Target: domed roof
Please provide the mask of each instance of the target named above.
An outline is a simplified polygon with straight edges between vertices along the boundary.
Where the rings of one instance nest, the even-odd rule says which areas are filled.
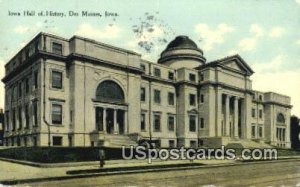
[[[191,49],[199,50],[195,42],[188,38],[190,37],[186,36],[177,36],[174,40],[169,43],[166,49],[166,51],[174,48]]]

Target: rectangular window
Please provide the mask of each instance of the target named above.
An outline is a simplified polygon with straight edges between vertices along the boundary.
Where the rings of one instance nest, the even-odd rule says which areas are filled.
[[[20,98],[22,95],[22,82],[19,82],[18,85],[18,97]]]
[[[35,135],[33,138],[33,146],[37,146],[38,142],[37,141],[37,137]]]
[[[196,96],[194,94],[190,94],[189,97],[189,102],[191,106],[195,106],[196,104]]]
[[[262,95],[259,95],[259,100],[262,101]]]
[[[18,112],[18,117],[19,125],[19,129],[22,129],[22,109],[23,108],[19,107]]]
[[[52,88],[61,89],[62,87],[62,72],[54,71],[52,71]]]
[[[189,80],[192,82],[196,82],[196,75],[191,73],[189,75]]]
[[[13,109],[12,116],[12,127],[13,125],[12,130],[15,131],[16,129],[16,114],[15,109]]]
[[[252,109],[252,117],[255,117],[256,110],[254,109]]]
[[[204,122],[204,118],[200,118],[200,128],[203,129],[205,127]]]
[[[141,93],[140,97],[141,101],[145,101],[146,93],[145,88],[142,87],[141,89]]]
[[[160,90],[154,90],[154,102],[160,104],[161,103],[161,99],[160,94],[161,93]]]
[[[204,94],[201,94],[200,97],[200,102],[203,103],[204,103]]]
[[[155,114],[154,117],[154,130],[155,132],[159,132],[161,128],[160,129],[161,125],[161,116],[159,114]]]
[[[52,104],[52,124],[62,124],[62,106],[58,104]]]
[[[145,72],[146,68],[145,64],[141,64],[140,67],[142,70],[143,71]]]
[[[173,72],[169,72],[168,75],[168,79],[170,80],[174,80],[174,73]]]
[[[192,132],[196,132],[196,117],[194,115],[190,115],[189,118],[189,131]]]
[[[38,72],[36,72],[38,71],[34,72],[34,88],[37,89],[38,87]]]
[[[29,78],[26,78],[25,83],[25,91],[27,95],[29,92]]]
[[[263,127],[261,125],[259,128],[259,137],[262,138],[263,136]]]
[[[27,128],[28,130],[29,126],[29,107],[27,104],[25,107],[25,128]]]
[[[146,121],[145,113],[142,113],[141,116],[141,125],[140,123],[141,127],[140,125],[141,131],[145,131],[146,129],[146,124],[145,119]]]
[[[37,104],[39,104],[37,102],[33,102],[33,110],[34,122],[34,126],[38,126],[38,108]]]
[[[62,55],[62,44],[57,43],[53,42],[52,45],[52,52],[56,54]]]
[[[256,126],[252,126],[251,132],[252,136],[252,138],[256,138]]]
[[[168,130],[170,131],[174,131],[175,122],[174,117],[175,116],[168,116]]]
[[[62,146],[62,137],[60,136],[53,136],[52,138],[53,146]]]
[[[174,148],[175,146],[175,140],[169,140],[169,148]]]
[[[204,74],[202,73],[200,73],[200,81],[204,81]]]
[[[191,140],[190,143],[190,147],[192,148],[196,148],[197,142],[193,140]]]
[[[170,105],[174,105],[174,93],[169,92],[168,95],[168,104]]]
[[[72,147],[73,145],[73,136],[72,135],[68,135],[68,141],[69,147]]]
[[[159,77],[161,77],[161,70],[158,68],[154,68],[154,76]]]
[[[259,113],[259,118],[262,118],[263,112],[260,108]]]

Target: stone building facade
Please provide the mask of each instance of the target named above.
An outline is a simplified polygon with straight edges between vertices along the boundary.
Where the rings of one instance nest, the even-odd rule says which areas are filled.
[[[40,33],[34,38],[5,65],[6,75],[2,80],[5,84],[5,111],[4,144],[10,146],[95,146],[101,144],[113,147],[153,142],[162,147],[213,147],[238,143],[245,147],[270,146],[268,145],[290,148],[290,97],[271,92],[264,93],[253,90],[250,77],[254,72],[240,56],[236,55],[210,62],[206,62],[203,52],[195,43],[186,36],[179,36],[169,43],[156,64],[142,59],[140,54],[85,38],[74,36],[68,39],[45,33]]]

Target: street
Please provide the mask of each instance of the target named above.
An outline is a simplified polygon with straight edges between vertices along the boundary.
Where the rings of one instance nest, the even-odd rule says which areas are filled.
[[[44,182],[27,184],[23,185],[36,186],[58,186],[62,187],[67,186],[300,186],[300,160],[295,161],[266,163],[240,165],[223,167],[204,168],[191,170],[161,172],[134,174],[130,174],[107,176],[102,176],[91,178],[74,179],[68,180]]]

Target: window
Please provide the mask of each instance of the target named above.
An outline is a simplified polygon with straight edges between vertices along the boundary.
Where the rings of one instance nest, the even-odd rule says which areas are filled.
[[[159,114],[155,114],[154,117],[154,130],[155,132],[159,132],[160,131],[161,121],[161,116]]]
[[[145,72],[146,68],[145,64],[140,64],[140,68],[141,68],[143,72],[144,70]]]
[[[27,95],[29,92],[29,78],[26,78],[25,83],[25,91]]]
[[[99,101],[116,103],[124,103],[125,101],[124,93],[122,89],[117,83],[113,81],[108,80],[106,81],[101,82],[97,88],[96,93],[96,99]]]
[[[202,93],[200,96],[200,102],[203,103],[204,103],[204,95]]]
[[[259,111],[259,118],[262,118],[263,113],[261,109]]]
[[[168,95],[168,104],[170,105],[174,105],[174,93],[169,92]]]
[[[196,117],[194,115],[190,115],[189,118],[189,131],[192,132],[196,132]]]
[[[195,140],[191,140],[190,143],[190,147],[192,148],[196,148],[197,142]]]
[[[141,93],[140,97],[141,101],[145,101],[146,93],[145,89],[143,86],[141,89]]]
[[[52,104],[52,124],[62,124],[62,106],[58,104]]]
[[[37,141],[37,137],[35,135],[33,138],[33,146],[37,146],[38,142]]]
[[[34,126],[38,126],[38,116],[37,111],[38,113],[38,108],[37,104],[39,104],[37,102],[33,102],[33,108],[34,122]]]
[[[202,73],[200,73],[200,81],[204,81],[204,74]]]
[[[22,95],[22,82],[19,82],[18,85],[18,97],[20,98]]]
[[[54,88],[61,89],[62,87],[62,72],[54,71],[52,71],[52,88]]]
[[[254,126],[253,125],[251,130],[252,138],[255,138],[256,136],[256,127]]]
[[[196,77],[195,74],[190,73],[189,75],[189,79],[191,82],[195,82],[196,81]]]
[[[19,129],[22,129],[22,109],[23,108],[19,107],[18,112],[18,117],[19,125]]]
[[[200,128],[203,129],[205,127],[204,122],[204,118],[200,118]]]
[[[154,90],[154,102],[160,104],[161,100],[160,94],[160,90]]]
[[[27,128],[28,130],[29,126],[29,107],[27,104],[25,107],[25,128]]]
[[[198,145],[199,147],[204,145],[204,141],[201,139],[198,140]]]
[[[52,45],[52,52],[56,54],[62,55],[62,44],[57,43],[53,42]]]
[[[62,146],[62,137],[60,136],[53,136],[52,138],[53,146]]]
[[[285,118],[283,114],[281,113],[280,112],[277,116],[277,122],[280,123],[285,123]]]
[[[73,136],[72,135],[68,135],[68,141],[69,147],[72,147],[73,145]]]
[[[141,131],[145,131],[146,130],[146,126],[145,122],[146,124],[145,119],[146,121],[145,113],[142,113],[141,116],[141,125],[140,123],[141,127],[140,125]]]
[[[190,94],[189,97],[189,101],[191,106],[195,106],[196,102],[196,98],[195,100],[196,96],[194,94]]]
[[[262,95],[259,95],[259,100],[262,101]]]
[[[23,138],[24,142],[24,146],[27,147],[27,137],[25,137]]]
[[[174,121],[174,116],[168,116],[168,130],[170,131],[174,131],[174,128],[175,124],[174,126],[175,119]]]
[[[175,146],[175,140],[169,140],[169,148],[174,148]]]
[[[158,68],[154,68],[154,76],[159,77],[161,77],[161,70]]]
[[[252,109],[252,117],[255,117],[256,115],[255,116],[256,110],[254,109]]]
[[[169,72],[168,75],[168,79],[170,80],[174,80],[174,73],[173,72]]]
[[[38,87],[38,72],[36,72],[38,71],[34,72],[34,88],[37,89]]]
[[[16,129],[16,114],[15,109],[13,109],[12,116],[12,124],[13,128],[12,126],[12,131],[15,131]]]
[[[262,138],[263,136],[263,127],[261,125],[259,128],[259,137]]]

